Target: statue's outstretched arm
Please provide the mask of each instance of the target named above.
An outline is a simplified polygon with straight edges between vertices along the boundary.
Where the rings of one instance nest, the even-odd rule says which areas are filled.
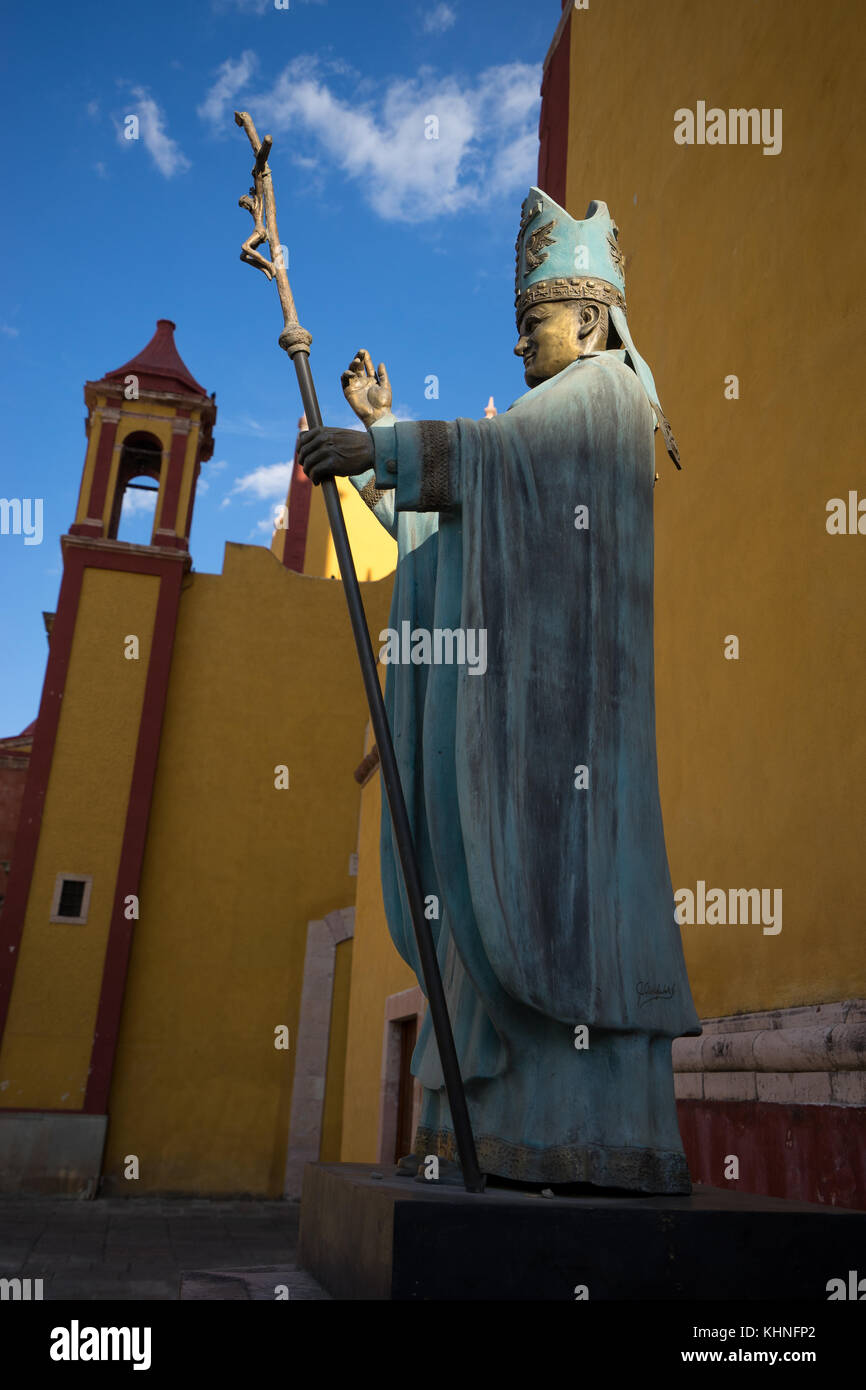
[[[393,491],[395,512],[457,512],[460,508],[459,486],[461,451],[460,426],[471,422],[451,421],[397,421],[392,417],[374,422],[369,431],[374,447],[374,476],[376,489]]]

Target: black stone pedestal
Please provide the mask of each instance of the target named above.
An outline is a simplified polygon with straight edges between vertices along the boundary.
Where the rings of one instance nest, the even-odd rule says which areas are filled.
[[[827,1300],[827,1282],[865,1265],[866,1213],[698,1186],[689,1197],[578,1196],[550,1198],[493,1188],[481,1195],[393,1176],[393,1169],[353,1164],[309,1164],[304,1173],[298,1261],[336,1299],[573,1301],[582,1287],[590,1300]]]

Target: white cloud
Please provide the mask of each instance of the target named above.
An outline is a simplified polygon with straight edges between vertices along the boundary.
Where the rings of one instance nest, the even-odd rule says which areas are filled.
[[[452,7],[445,3],[440,3],[431,10],[427,11],[422,22],[422,28],[425,33],[443,33],[452,27],[456,21],[456,15]]]
[[[373,209],[385,220],[420,222],[485,204],[494,196],[523,189],[536,175],[540,68],[520,61],[483,70],[473,82],[423,69],[412,78],[395,79],[364,102],[356,92],[339,93],[326,81],[334,74],[313,55],[299,55],[289,63],[268,91],[248,94],[245,104],[256,113],[260,126],[276,134],[292,131],[308,159],[315,152],[358,183]],[[438,139],[426,139],[430,116],[436,116]]]
[[[123,518],[141,514],[154,514],[157,496],[157,491],[150,491],[149,487],[147,491],[136,490],[127,490],[124,494],[121,514]],[[148,487],[146,483],[142,487]]]
[[[90,100],[86,106],[86,113],[93,119],[98,118],[100,110],[99,103],[97,100]]]
[[[275,532],[277,518],[282,513],[282,509],[285,505],[285,497],[280,504],[272,504],[267,515],[259,519],[247,534],[247,539],[256,543],[260,543],[263,537],[269,545]]]
[[[235,480],[232,490],[231,496],[239,495],[248,499],[285,501],[288,492],[293,464],[289,462],[264,465]]]
[[[210,462],[207,465],[209,473],[215,473],[222,472],[227,466],[227,461],[224,459],[216,461]]]
[[[496,160],[490,170],[487,187],[490,195],[505,195],[516,189],[524,189],[526,185],[534,183],[537,176],[538,146],[537,129],[534,125],[532,130],[519,135],[509,144],[502,147]]]
[[[102,161],[97,161],[93,166],[94,172],[102,179],[108,179],[108,174],[106,166]]]
[[[227,105],[232,102],[235,95],[246,86],[257,65],[256,55],[250,50],[245,50],[237,61],[227,59],[217,71],[216,80],[203,101],[197,108],[199,116],[215,125],[220,125],[224,123]]]
[[[3,321],[0,325],[0,333],[11,338],[19,336],[19,329]]]
[[[133,112],[126,113],[138,116],[140,137],[160,172],[167,178],[173,177],[176,173],[185,171],[190,167],[190,163],[177,144],[165,131],[165,115],[145,87],[135,86],[130,89],[136,104]],[[122,121],[117,127],[119,140],[122,144],[135,143],[126,139]]]

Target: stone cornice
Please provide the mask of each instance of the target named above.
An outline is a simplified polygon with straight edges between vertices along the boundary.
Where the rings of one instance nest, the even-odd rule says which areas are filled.
[[[673,1065],[676,1072],[733,1071],[833,1071],[860,1070],[866,1068],[866,999],[835,1003],[703,1021],[703,1036],[696,1038],[678,1038],[673,1043]]]
[[[830,1105],[866,1108],[866,999],[854,1000],[706,1020],[702,1037],[675,1039],[672,1046],[675,1092],[679,1101],[754,1102],[790,1105]]]
[[[199,411],[203,420],[209,419],[214,422],[217,411],[216,401],[209,396],[202,397],[197,395],[167,391],[157,391],[147,388],[139,388],[137,401],[149,401]],[[124,393],[124,386],[120,383],[101,381],[87,381],[84,385],[85,402],[91,409],[98,408],[95,403],[99,396],[111,399],[117,399],[121,404],[120,409],[127,399]],[[169,419],[170,416],[159,417]]]
[[[189,565],[191,561],[190,552],[167,546],[148,546],[96,537],[78,536],[67,533],[60,536],[61,546],[64,551],[69,547],[111,552],[120,556],[133,554],[151,557],[157,556],[161,559],[173,559]]]

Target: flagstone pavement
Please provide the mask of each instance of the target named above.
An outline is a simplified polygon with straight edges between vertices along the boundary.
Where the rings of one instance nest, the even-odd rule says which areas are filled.
[[[282,1201],[151,1198],[112,1198],[89,1200],[47,1197],[0,1197],[0,1278],[43,1279],[43,1300],[66,1301],[163,1300],[275,1300],[278,1286],[285,1286],[290,1300],[327,1300],[330,1296],[295,1264],[300,1204]]]

